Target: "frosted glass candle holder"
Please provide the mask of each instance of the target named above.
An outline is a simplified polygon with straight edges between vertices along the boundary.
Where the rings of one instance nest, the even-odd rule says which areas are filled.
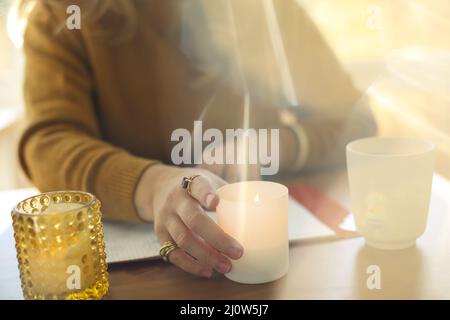
[[[107,293],[109,287],[103,231],[101,220],[100,201],[91,194],[77,191],[62,191],[45,193],[21,201],[12,211],[13,226],[22,287],[25,299],[100,299]]]
[[[414,245],[417,238],[424,233],[426,227],[433,174],[434,158],[434,145],[428,141],[405,138],[369,138],[353,141],[347,145],[347,165],[352,211],[353,211],[358,232],[364,236],[368,245],[381,249],[402,249]]]
[[[226,185],[218,190],[220,202],[217,208],[218,223],[224,231],[241,243],[244,249],[244,254],[240,259],[232,261],[232,270],[224,276],[234,281],[242,283],[253,284],[269,282],[280,278],[288,272],[289,262],[288,217],[288,191],[286,187],[277,183],[261,181],[247,181]]]

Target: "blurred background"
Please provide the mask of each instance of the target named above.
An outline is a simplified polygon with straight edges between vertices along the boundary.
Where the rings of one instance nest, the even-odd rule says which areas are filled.
[[[349,74],[357,87],[369,96],[369,102],[377,121],[380,135],[398,135],[420,137],[430,139],[438,145],[437,171],[450,178],[450,1],[443,0],[296,0],[296,4],[303,7]],[[16,145],[23,115],[22,86],[23,57],[21,50],[24,22],[17,18],[17,0],[0,0],[0,190],[22,187],[28,185],[17,164]]]
[[[24,179],[17,164],[16,145],[20,128],[20,120],[23,115],[22,83],[23,57],[20,49],[21,45],[21,40],[20,25],[16,16],[17,1],[8,0],[0,0],[0,155],[0,190],[15,188],[25,183]]]

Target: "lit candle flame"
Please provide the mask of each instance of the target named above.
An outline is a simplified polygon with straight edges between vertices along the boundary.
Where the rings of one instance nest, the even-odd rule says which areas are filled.
[[[253,201],[255,202],[259,202],[260,198],[259,200],[259,194],[256,194]]]

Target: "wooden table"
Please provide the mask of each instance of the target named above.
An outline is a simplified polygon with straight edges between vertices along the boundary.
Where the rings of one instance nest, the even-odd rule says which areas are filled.
[[[381,251],[365,246],[363,238],[330,241],[304,242],[292,244],[290,250],[290,269],[288,275],[275,282],[259,285],[245,285],[234,283],[219,275],[209,280],[195,277],[185,273],[171,265],[160,261],[133,262],[109,265],[111,287],[107,299],[382,299],[450,299],[450,183],[439,176],[435,176],[427,230],[414,247],[398,251]],[[22,299],[11,228],[0,233],[1,258],[0,263],[0,299]],[[328,172],[300,177],[294,181],[314,185],[348,205],[348,196],[345,173],[341,171],[332,173]],[[381,273],[381,290],[368,290],[366,283],[368,277],[367,268],[372,265],[380,266]],[[3,218],[0,225],[4,225],[7,219]],[[0,214],[9,216],[9,211]]]

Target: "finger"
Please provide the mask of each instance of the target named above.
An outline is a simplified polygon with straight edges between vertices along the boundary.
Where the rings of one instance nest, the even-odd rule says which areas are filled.
[[[239,259],[243,253],[243,248],[236,240],[227,234],[208,216],[197,202],[193,201],[189,196],[185,196],[184,200],[180,202],[176,209],[179,216],[186,227],[191,231],[199,236],[206,241],[209,245],[233,259]]]
[[[231,271],[232,265],[230,259],[222,254],[218,251],[212,247],[201,238],[197,235],[193,233],[192,235],[203,250],[198,253],[198,257],[194,252],[194,257],[198,260],[210,266],[215,270],[220,273],[227,273]]]
[[[170,235],[180,248],[184,250],[199,261],[202,264],[210,266],[220,273],[226,273],[230,271],[231,267],[231,262],[216,250],[193,234],[178,217],[175,216],[167,222],[167,229]]]
[[[216,192],[216,188],[208,177],[201,175],[194,179],[191,183],[190,189],[190,193],[192,197],[199,201],[199,202],[205,209],[210,210],[214,210],[217,206],[219,202],[219,198]]]
[[[176,248],[167,255],[167,261],[177,266],[183,270],[192,274],[208,278],[210,278],[212,274],[212,268],[209,266],[201,263],[185,252],[180,248]],[[170,235],[166,229],[160,232],[158,239],[160,240],[161,244],[168,240],[173,241]]]
[[[181,249],[178,248],[169,253],[167,259],[169,261],[183,270],[192,274],[208,278],[212,276],[213,271],[211,267],[205,265],[198,261],[188,254]]]

